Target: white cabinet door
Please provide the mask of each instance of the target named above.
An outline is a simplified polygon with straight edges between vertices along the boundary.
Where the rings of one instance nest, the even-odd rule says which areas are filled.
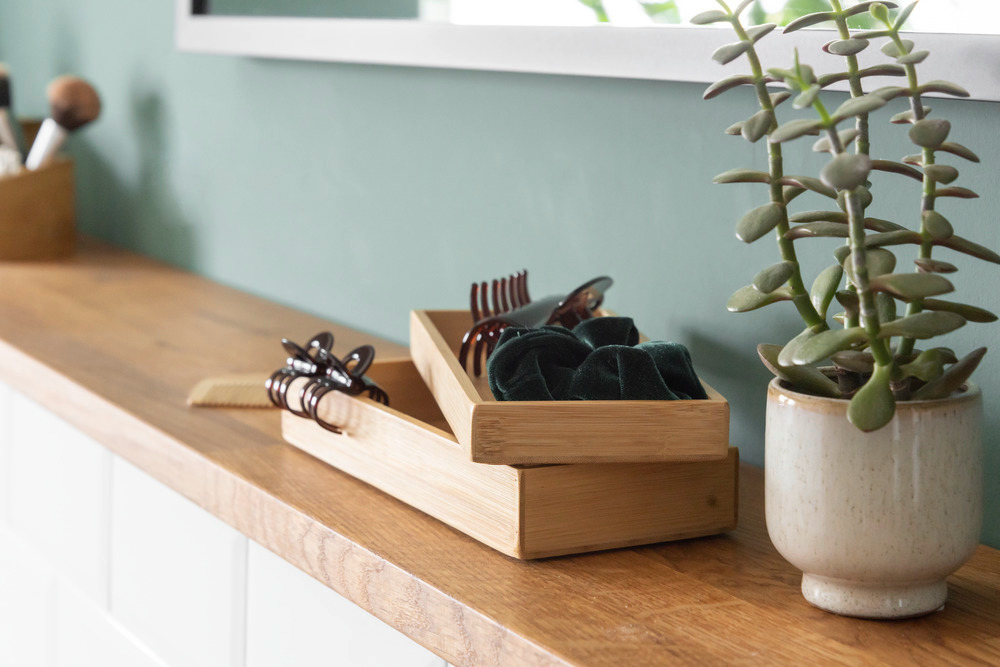
[[[443,660],[266,549],[250,541],[248,564],[247,667],[280,667],[284,665],[305,667],[445,667]]]

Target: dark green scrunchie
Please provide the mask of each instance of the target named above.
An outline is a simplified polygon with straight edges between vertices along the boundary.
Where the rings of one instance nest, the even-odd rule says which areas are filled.
[[[639,334],[630,317],[601,317],[584,321],[571,331],[562,327],[548,326],[533,329],[510,327],[504,330],[495,349],[489,358],[487,368],[491,391],[498,401],[562,400],[655,400],[706,399],[707,395],[694,370],[688,350],[679,343],[655,342],[639,343]]]

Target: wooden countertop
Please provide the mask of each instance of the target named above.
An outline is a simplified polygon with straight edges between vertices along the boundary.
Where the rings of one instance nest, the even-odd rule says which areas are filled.
[[[761,471],[745,465],[741,471],[741,527],[728,535],[669,544],[523,563],[504,556],[282,442],[277,411],[188,409],[184,397],[198,379],[211,374],[268,369],[283,361],[277,341],[283,336],[306,339],[329,323],[107,246],[88,242],[73,261],[55,264],[0,264],[0,378],[54,411],[115,452],[452,663],[484,665],[650,665],[670,663],[729,663],[1000,664],[1000,552],[983,546],[952,579],[948,608],[923,619],[895,622],[858,621],[830,615],[808,605],[799,594],[799,574],[774,551],[764,529]],[[344,350],[373,339],[343,327],[332,327]],[[378,343],[381,357],[406,354],[398,344]]]

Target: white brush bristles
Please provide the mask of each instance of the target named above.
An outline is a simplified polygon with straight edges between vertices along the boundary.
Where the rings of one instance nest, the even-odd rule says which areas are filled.
[[[25,167],[30,170],[36,170],[44,166],[55,157],[68,135],[68,131],[51,118],[46,118],[42,124],[36,137],[25,163]]]

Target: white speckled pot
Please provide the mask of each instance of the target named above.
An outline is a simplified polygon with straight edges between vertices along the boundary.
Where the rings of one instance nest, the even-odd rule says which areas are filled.
[[[945,400],[898,403],[894,420],[874,433],[862,433],[846,421],[846,400],[816,397],[788,390],[776,379],[769,384],[766,427],[765,494],[767,530],[779,553],[803,572],[802,593],[810,603],[833,613],[866,618],[906,618],[941,609],[948,593],[945,578],[961,566],[978,546],[982,516],[982,484],[981,393],[973,384],[965,392]]]

